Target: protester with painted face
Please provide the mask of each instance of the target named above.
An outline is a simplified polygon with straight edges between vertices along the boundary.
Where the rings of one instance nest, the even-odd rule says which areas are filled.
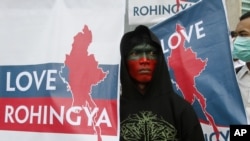
[[[146,26],[140,25],[133,31],[126,33],[122,38],[120,46],[121,60],[120,76],[121,84],[120,111],[120,141],[154,141],[158,140],[179,141],[204,141],[204,138],[201,126],[193,107],[181,97],[174,92],[169,74],[168,69],[160,43],[158,39]]]
[[[248,124],[250,124],[250,12],[247,12],[240,17],[240,20],[236,27],[235,33],[236,31],[237,36],[234,41],[234,45],[233,56],[235,58],[237,58],[247,63],[237,71],[237,79],[241,93],[242,98],[245,109]]]

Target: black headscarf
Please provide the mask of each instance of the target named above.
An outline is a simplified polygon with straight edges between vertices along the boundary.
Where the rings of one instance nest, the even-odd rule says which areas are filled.
[[[164,95],[173,93],[173,90],[171,80],[169,74],[168,69],[159,39],[149,30],[149,28],[143,25],[140,25],[136,27],[134,31],[128,32],[127,33],[123,35],[120,45],[121,62],[120,75],[122,93],[122,97],[130,99],[134,99],[149,98],[156,96],[158,96],[164,94]],[[130,76],[127,68],[126,61],[128,54],[132,48],[141,44],[148,44],[155,47],[157,49],[158,53],[157,64],[151,81],[147,86],[145,94],[142,95],[139,91],[136,86],[136,84]]]

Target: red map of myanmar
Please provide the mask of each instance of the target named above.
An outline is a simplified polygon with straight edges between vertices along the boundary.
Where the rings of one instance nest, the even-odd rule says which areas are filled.
[[[88,107],[89,111],[95,109],[93,108],[98,107],[95,103],[91,96],[91,92],[92,86],[96,85],[102,81],[104,80],[107,75],[107,72],[103,72],[103,70],[102,69],[98,67],[98,63],[95,59],[93,54],[89,55],[87,51],[89,46],[92,41],[92,34],[90,30],[89,30],[87,26],[85,26],[82,31],[83,32],[78,33],[74,38],[74,41],[72,45],[72,49],[69,55],[66,55],[65,66],[67,66],[68,72],[68,78],[67,82],[71,91],[73,99],[72,106]],[[95,133],[98,137],[98,141],[101,141],[101,131],[102,130],[97,127],[95,127],[95,119],[92,119],[93,123],[93,129],[94,129],[96,133]]]
[[[176,44],[179,43],[177,48],[171,50],[170,56],[168,57],[168,61],[169,67],[173,70],[176,83],[178,89],[180,89],[184,97],[189,103],[193,104],[196,98],[197,98],[200,105],[205,116],[209,122],[209,123],[212,127],[216,135],[217,141],[219,138],[219,132],[217,127],[211,114],[207,112],[206,107],[206,100],[202,94],[197,90],[195,83],[195,78],[198,77],[205,68],[207,64],[207,60],[204,61],[198,58],[197,57],[195,52],[190,48],[186,48],[184,42],[185,44],[185,37],[182,35],[181,30],[185,30],[181,25],[177,24],[176,27],[176,32],[181,36],[180,40],[179,38],[172,38],[171,42],[173,46],[174,45],[178,45]]]

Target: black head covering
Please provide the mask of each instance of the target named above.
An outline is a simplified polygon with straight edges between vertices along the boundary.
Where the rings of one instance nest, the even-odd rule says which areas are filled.
[[[150,31],[148,27],[141,25],[140,25],[136,27],[134,31],[128,32],[123,35],[120,45],[121,62],[120,75],[122,93],[122,97],[125,97],[129,99],[141,99],[142,97],[147,98],[158,96],[164,94],[173,93],[172,85],[168,70],[167,64],[165,60],[161,45],[159,39]],[[156,67],[151,81],[147,86],[145,94],[141,94],[138,89],[137,90],[136,84],[130,76],[127,68],[126,61],[128,54],[132,48],[141,44],[148,44],[155,47],[158,51],[158,55]]]

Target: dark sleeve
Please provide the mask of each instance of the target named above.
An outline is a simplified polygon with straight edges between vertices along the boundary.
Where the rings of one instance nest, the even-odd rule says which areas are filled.
[[[201,126],[201,125],[195,112],[192,106],[188,104],[187,103],[187,108],[183,111],[181,119],[182,121],[182,134],[181,136],[182,140],[180,141],[205,141],[203,132]]]

